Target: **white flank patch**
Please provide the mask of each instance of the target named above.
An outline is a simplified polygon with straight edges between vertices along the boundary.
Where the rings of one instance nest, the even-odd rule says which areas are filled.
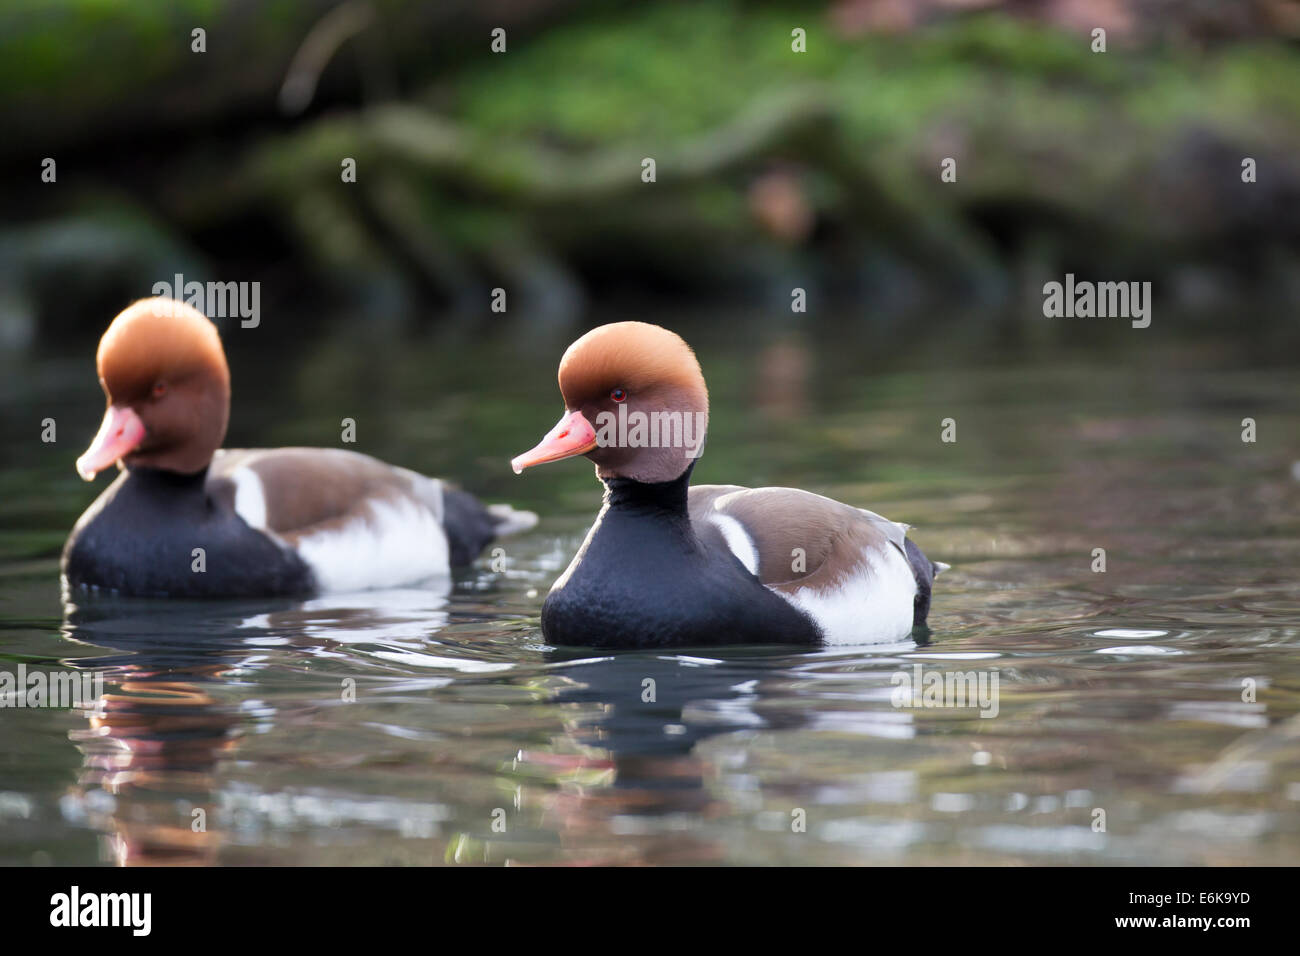
[[[708,517],[720,530],[728,547],[753,575],[758,575],[759,556],[751,538],[740,522],[732,516],[716,512]]]
[[[267,526],[266,515],[266,502],[261,478],[251,468],[241,467],[232,472],[229,476],[235,487],[234,502],[234,511],[249,527],[259,530],[265,530]]]
[[[913,604],[917,587],[911,567],[906,558],[893,547],[887,547],[884,551],[868,550],[859,569],[838,588],[830,591],[802,588],[793,593],[776,592],[809,615],[820,626],[827,645],[875,644],[900,641],[911,635],[913,619]]]
[[[450,570],[448,542],[443,529],[428,508],[410,499],[402,498],[395,501],[372,500],[365,505],[365,513],[354,517],[341,528],[318,532],[298,538],[297,551],[313,570],[321,590],[330,592],[396,586],[448,574]]]

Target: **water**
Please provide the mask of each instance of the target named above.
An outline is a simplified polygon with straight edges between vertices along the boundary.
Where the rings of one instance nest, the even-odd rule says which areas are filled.
[[[553,366],[572,332],[416,335],[386,345],[345,323],[327,336],[244,338],[229,332],[236,397],[230,444],[337,444],[341,418],[356,418],[359,450],[460,480],[486,497],[541,511],[539,530],[503,543],[506,570],[494,572],[489,553],[475,570],[419,588],[292,601],[196,603],[61,596],[57,548],[93,491],[72,472],[102,408],[91,369],[92,341],[4,366],[2,402],[7,465],[0,483],[0,670],[88,668],[104,675],[104,693],[90,708],[0,710],[0,863],[398,864],[661,863],[1295,864],[1300,861],[1300,452],[1295,367],[1223,337],[1176,345],[1155,326],[1146,332],[1070,330],[1056,340],[1006,323],[992,342],[964,343],[943,329],[748,330],[738,342],[725,321],[689,324],[713,392],[712,432],[696,480],[804,486],[907,521],[929,554],[955,566],[938,580],[929,643],[803,652],[769,649],[592,655],[545,646],[537,626],[541,601],[595,514],[599,491],[585,463],[556,463],[514,478],[507,460],[533,444],[560,412]],[[970,671],[998,677],[997,717],[969,709],[894,707],[895,674]],[[58,442],[40,443],[40,421],[56,418]],[[1257,420],[1258,442],[1241,442],[1241,418]],[[957,442],[939,441],[944,417],[956,419]],[[1093,572],[1094,548],[1106,549],[1106,573]]]

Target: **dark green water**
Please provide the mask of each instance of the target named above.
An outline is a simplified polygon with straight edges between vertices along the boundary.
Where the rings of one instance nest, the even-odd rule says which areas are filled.
[[[960,323],[805,332],[659,314],[696,344],[713,393],[711,435],[697,481],[800,485],[906,521],[930,556],[953,564],[936,589],[930,642],[803,653],[775,650],[586,656],[545,646],[536,625],[540,603],[598,507],[598,488],[585,462],[556,463],[515,478],[506,463],[548,429],[560,410],[553,369],[573,330],[375,338],[357,321],[324,338],[274,326],[228,333],[236,396],[229,445],[338,444],[341,418],[356,418],[359,449],[543,514],[535,532],[504,542],[505,572],[483,563],[445,586],[252,604],[63,599],[56,556],[70,525],[101,488],[77,480],[72,463],[94,432],[103,405],[93,377],[93,340],[4,363],[0,400],[6,461],[0,484],[0,670],[89,668],[104,675],[104,692],[90,709],[0,709],[0,863],[950,863],[1163,864],[1300,863],[1300,411],[1295,360],[1249,352],[1235,335],[1174,346],[1169,323],[1146,330],[1011,326],[967,343]],[[893,676],[919,663],[927,671],[997,671],[999,712],[892,706]],[[39,441],[43,418],[57,420],[58,442]],[[956,419],[957,442],[940,442],[940,420]],[[1241,442],[1242,418],[1257,420],[1258,442]],[[1106,549],[1106,573],[1092,572],[1094,548]],[[642,702],[645,679],[655,680],[656,702]]]

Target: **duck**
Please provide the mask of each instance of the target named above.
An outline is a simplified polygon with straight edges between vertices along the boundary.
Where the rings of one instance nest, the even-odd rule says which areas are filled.
[[[187,303],[156,296],[134,302],[114,318],[99,342],[95,365],[108,404],[97,434],[76,462],[77,473],[88,482],[115,465],[120,473],[78,519],[62,551],[61,572],[67,588],[145,597],[194,598],[295,596],[401,586],[447,576],[453,567],[467,565],[495,538],[532,528],[537,515],[505,505],[486,505],[455,485],[345,449],[296,447],[222,450],[230,414],[231,378],[218,327],[205,315]]]
[[[696,354],[679,335],[656,324],[630,321],[599,325],[573,342],[564,353],[557,373],[565,410],[557,424],[533,448],[510,461],[515,474],[541,464],[582,456],[591,461],[604,488],[602,508],[574,557],[547,594],[540,613],[543,638],[550,644],[602,648],[665,648],[747,644],[830,645],[898,643],[927,628],[934,577],[948,566],[930,561],[907,535],[910,527],[869,511],[799,488],[691,484],[691,475],[703,451],[709,411],[709,395]]]

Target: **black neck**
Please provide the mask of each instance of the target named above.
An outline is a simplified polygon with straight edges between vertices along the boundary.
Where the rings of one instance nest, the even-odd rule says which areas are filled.
[[[696,462],[692,461],[680,477],[666,482],[643,482],[625,478],[605,479],[605,500],[607,508],[658,511],[684,515],[687,511],[687,499],[690,477]]]
[[[169,470],[140,466],[127,468],[128,473],[132,480],[140,484],[176,492],[180,492],[204,488],[208,471],[207,466],[195,473],[185,474]]]

